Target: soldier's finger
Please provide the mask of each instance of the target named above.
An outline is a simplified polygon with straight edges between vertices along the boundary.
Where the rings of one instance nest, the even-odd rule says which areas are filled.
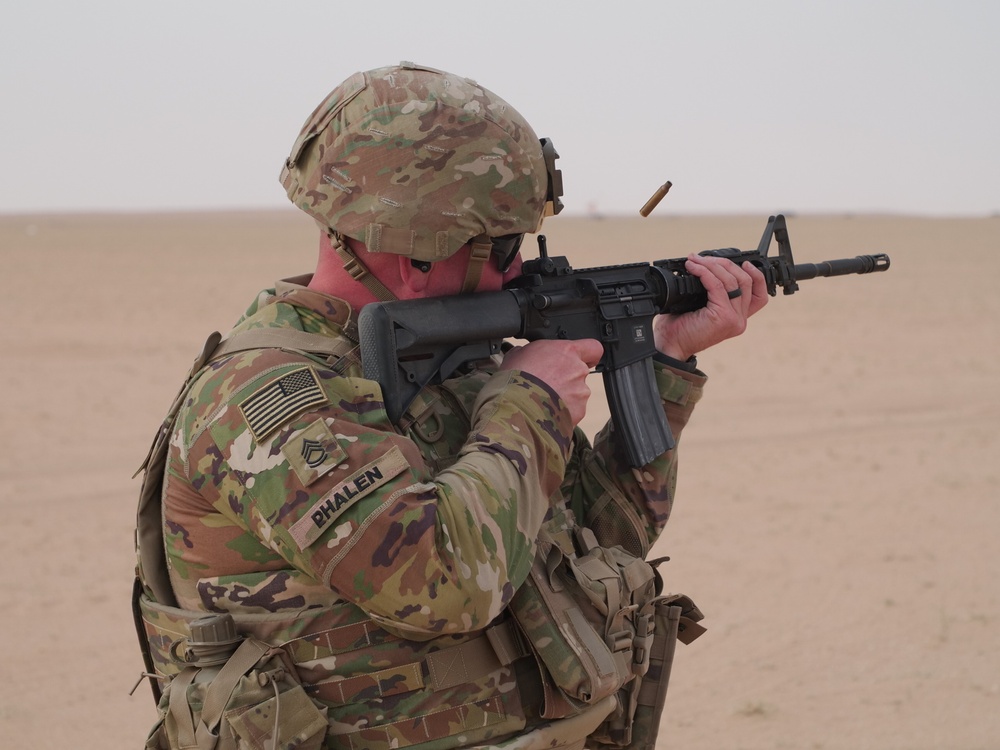
[[[762,272],[759,268],[748,261],[745,261],[741,268],[747,273],[751,280],[751,290],[749,295],[744,290],[744,294],[749,297],[747,312],[748,316],[755,314],[768,303],[769,299],[767,288],[766,280]]]
[[[595,339],[579,339],[574,342],[574,348],[580,359],[586,363],[589,369],[594,369],[604,354],[604,348],[602,344]]]

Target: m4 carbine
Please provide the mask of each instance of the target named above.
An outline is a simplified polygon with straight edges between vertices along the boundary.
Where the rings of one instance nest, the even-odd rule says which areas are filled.
[[[358,316],[364,376],[380,383],[388,416],[396,424],[419,391],[428,384],[437,384],[455,374],[464,364],[499,353],[503,339],[597,339],[604,345],[604,354],[595,370],[602,371],[614,429],[632,466],[641,467],[675,446],[662,408],[653,368],[654,344],[652,324],[656,314],[680,314],[706,306],[707,294],[699,279],[685,271],[685,258],[573,270],[565,257],[548,257],[544,236],[538,236],[540,257],[523,263],[522,275],[509,282],[502,291],[368,304]],[[770,296],[781,286],[785,295],[798,291],[798,281],[826,276],[880,272],[889,269],[890,261],[886,254],[866,255],[811,264],[794,264],[784,216],[770,216],[757,250],[745,251],[729,248],[704,251],[700,255],[721,256],[740,264],[748,260],[763,272]],[[778,240],[778,256],[768,256],[772,236]]]

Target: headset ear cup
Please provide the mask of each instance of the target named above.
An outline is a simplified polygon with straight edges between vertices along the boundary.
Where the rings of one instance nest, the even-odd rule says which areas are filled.
[[[560,213],[564,206],[561,199],[563,192],[563,184],[561,170],[555,169],[555,162],[559,157],[550,138],[541,138],[542,153],[546,169],[548,180],[546,195],[546,215],[554,215]]]

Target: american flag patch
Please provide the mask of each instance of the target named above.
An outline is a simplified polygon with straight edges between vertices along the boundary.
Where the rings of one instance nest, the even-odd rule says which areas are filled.
[[[288,373],[258,390],[240,404],[239,408],[255,440],[260,441],[295,415],[299,414],[314,406],[325,404],[328,400],[312,368],[304,367]]]

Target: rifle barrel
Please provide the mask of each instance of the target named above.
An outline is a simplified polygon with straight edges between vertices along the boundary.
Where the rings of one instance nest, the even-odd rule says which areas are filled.
[[[814,264],[794,264],[793,273],[795,280],[805,280],[815,278],[819,276],[824,277],[854,274],[863,274],[886,271],[890,265],[889,255],[883,254],[863,255],[852,258],[837,259]]]

